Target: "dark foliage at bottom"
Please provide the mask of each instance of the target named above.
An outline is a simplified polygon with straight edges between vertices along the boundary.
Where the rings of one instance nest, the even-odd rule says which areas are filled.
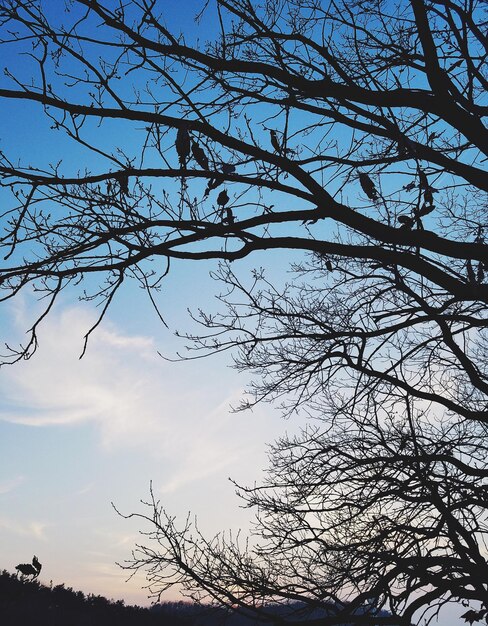
[[[126,606],[123,600],[114,601],[99,595],[85,594],[63,584],[47,586],[35,580],[26,580],[4,570],[0,572],[0,626],[154,626],[262,626],[278,623],[284,624],[316,622],[327,615],[328,611],[322,609],[312,610],[302,603],[296,602],[285,606],[279,605],[270,605],[264,608],[261,620],[226,609],[199,605],[188,602],[169,602],[156,604],[149,609],[137,606]],[[382,610],[376,615],[387,615]]]
[[[124,601],[113,601],[99,595],[85,594],[62,584],[48,587],[35,580],[23,580],[5,570],[0,573],[0,626],[107,626],[111,625],[124,626],[151,626],[155,625],[178,626],[189,626],[192,621],[181,616],[172,615],[162,607],[161,612],[155,613],[149,609],[136,606],[126,606]]]

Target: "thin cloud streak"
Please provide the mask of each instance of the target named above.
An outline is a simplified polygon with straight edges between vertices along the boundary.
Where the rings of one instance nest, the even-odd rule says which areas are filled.
[[[26,523],[19,523],[18,521],[3,517],[0,517],[0,530],[5,532],[24,537],[28,537],[43,541],[47,541],[48,537],[45,530],[51,525],[40,521],[33,521]]]
[[[93,336],[87,353],[82,360],[78,360],[79,340],[93,322],[93,318],[81,309],[70,308],[53,317],[42,329],[40,348],[35,358],[19,367],[12,367],[3,372],[1,384],[4,398],[8,408],[0,413],[1,419],[15,423],[33,426],[65,425],[91,421],[99,424],[104,445],[121,444],[132,444],[152,435],[161,428],[160,406],[154,397],[154,383],[156,364],[161,368],[153,340],[148,337],[125,336],[114,328],[102,328]]]
[[[25,476],[19,475],[12,478],[0,481],[0,495],[6,494],[16,490],[25,480]]]
[[[95,319],[80,307],[71,307],[51,316],[42,328],[39,350],[33,359],[3,371],[0,386],[7,410],[0,411],[0,420],[33,427],[64,426],[86,423],[94,424],[98,428],[101,445],[108,451],[138,448],[160,459],[164,468],[165,482],[159,486],[162,493],[171,493],[190,483],[213,475],[253,454],[256,442],[242,416],[229,415],[229,407],[237,402],[242,394],[242,388],[236,386],[223,392],[204,385],[200,363],[185,363],[179,368],[160,359],[154,337],[127,335],[108,322],[92,336],[87,353],[82,360],[78,359],[80,340]],[[19,314],[16,320],[22,322],[23,314]]]

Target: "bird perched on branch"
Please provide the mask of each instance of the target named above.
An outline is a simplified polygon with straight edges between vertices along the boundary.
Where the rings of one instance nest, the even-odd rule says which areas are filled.
[[[192,140],[191,145],[191,149],[192,155],[195,160],[200,167],[205,170],[209,170],[209,162],[207,157],[205,153],[199,144]]]
[[[190,154],[190,136],[188,131],[186,127],[183,126],[178,129],[175,143],[175,147],[179,158],[180,167],[186,170],[187,160]]]
[[[223,216],[222,217],[221,223],[224,225],[233,225],[235,221],[235,219],[231,208],[229,207],[225,208],[226,213],[225,217]],[[222,209],[222,214],[223,214],[223,210]]]
[[[221,223],[230,225],[234,223],[234,216],[230,207],[225,208],[230,199],[226,189],[223,189],[219,194],[217,198],[217,204],[220,210],[221,218]]]
[[[229,197],[227,191],[228,190],[223,189],[219,194],[217,198],[217,203],[218,205],[222,210],[225,206],[229,201]]]
[[[281,153],[282,149],[282,147],[278,139],[276,131],[274,129],[270,129],[269,131],[270,135],[270,140],[273,148],[277,153]]]
[[[400,215],[397,219],[401,226],[400,228],[411,230],[415,222],[414,218],[410,216],[404,215]]]
[[[121,193],[125,195],[128,195],[129,191],[129,177],[127,173],[123,171],[122,172],[118,172],[117,176],[120,188]]]
[[[367,173],[359,173],[359,180],[361,187],[363,191],[369,199],[374,201],[378,200],[379,195],[377,190],[373,182]]]
[[[34,556],[32,560],[32,564],[37,571],[38,576],[42,568],[42,565],[38,560],[37,556]]]
[[[418,171],[419,181],[419,185],[420,189],[426,190],[430,189],[430,188],[427,177],[424,171],[419,168]]]
[[[32,576],[33,579],[37,577],[41,570],[42,566],[39,562],[36,555],[32,560],[32,564],[19,564],[14,568],[19,572],[20,572],[22,576]]]
[[[232,174],[235,173],[236,169],[235,165],[230,163],[222,163],[221,166],[221,170],[224,175]]]

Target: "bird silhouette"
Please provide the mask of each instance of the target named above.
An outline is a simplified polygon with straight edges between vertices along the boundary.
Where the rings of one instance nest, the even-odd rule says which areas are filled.
[[[361,187],[363,191],[369,199],[374,201],[378,200],[379,195],[377,190],[373,182],[367,173],[359,173],[359,180]]]
[[[272,146],[277,153],[281,153],[281,145],[278,139],[276,131],[274,129],[270,129],[269,131],[270,135],[270,139]]]
[[[222,210],[229,201],[229,197],[226,188],[219,193],[219,194],[217,198],[217,202],[218,206],[222,208]]]
[[[223,189],[219,194],[217,198],[217,204],[220,210],[221,219],[221,223],[231,225],[234,221],[234,217],[231,209],[229,208],[226,209],[226,206],[229,201],[229,196],[226,189]],[[227,213],[224,215],[224,211]]]
[[[235,220],[232,210],[230,207],[225,208],[226,214],[225,218],[223,215],[222,220],[222,224],[225,225],[229,225],[229,226],[234,224]],[[222,212],[223,214],[223,209]]]
[[[208,159],[203,150],[195,141],[191,141],[191,150],[193,157],[197,163],[202,169],[207,170],[209,169],[209,163]]]
[[[411,216],[401,215],[397,218],[401,226],[400,228],[411,230],[413,226],[415,221]]]
[[[128,172],[121,171],[123,172],[119,172],[117,176],[120,187],[121,194],[128,195],[129,191],[129,177],[127,173]]]
[[[34,556],[32,560],[32,563],[33,567],[37,570],[37,574],[38,576],[42,568],[42,565],[38,560],[37,556]]]
[[[19,564],[14,568],[20,573],[22,577],[32,576],[32,579],[36,578],[39,574],[41,570],[42,566],[35,555],[32,560],[32,564]]]
[[[224,175],[231,174],[235,172],[236,168],[234,164],[226,163],[222,163],[221,166],[221,170]]]
[[[178,129],[175,143],[175,147],[179,158],[180,167],[186,170],[187,160],[190,154],[190,136],[186,127],[182,125],[182,127]]]

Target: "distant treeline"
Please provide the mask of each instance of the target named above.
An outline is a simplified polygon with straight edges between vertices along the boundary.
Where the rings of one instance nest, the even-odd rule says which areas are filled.
[[[337,612],[338,608],[332,603],[319,608],[315,608],[302,602],[291,602],[283,604],[269,604],[261,609],[261,620],[250,614],[246,615],[225,609],[207,606],[207,607],[186,602],[178,602],[176,603],[165,603],[151,607],[151,611],[163,615],[184,618],[194,626],[286,626],[287,622],[296,624],[301,621],[306,626],[307,622],[316,624],[319,620]],[[367,612],[377,617],[389,617],[389,612],[378,610],[366,606],[356,611],[358,615]],[[341,626],[351,626],[349,623]]]
[[[99,595],[85,594],[63,584],[47,586],[35,580],[23,580],[3,569],[0,573],[0,626],[190,626],[270,626],[273,622],[273,617],[278,618],[280,622],[317,620],[334,611],[333,605],[328,609],[312,609],[301,603],[293,603],[286,605],[270,605],[263,610],[269,619],[259,621],[253,616],[246,616],[220,608],[207,607],[186,602],[168,602],[155,605],[150,608],[126,605],[123,600],[113,601]],[[382,611],[378,611],[375,615],[388,615]]]
[[[183,615],[179,615],[172,609],[173,603],[169,604],[166,611],[164,604],[158,606],[158,611],[136,606],[125,605],[124,600],[114,601],[99,595],[85,594],[63,584],[47,586],[35,580],[23,580],[3,569],[0,573],[0,626],[132,626],[193,626],[192,620]]]

